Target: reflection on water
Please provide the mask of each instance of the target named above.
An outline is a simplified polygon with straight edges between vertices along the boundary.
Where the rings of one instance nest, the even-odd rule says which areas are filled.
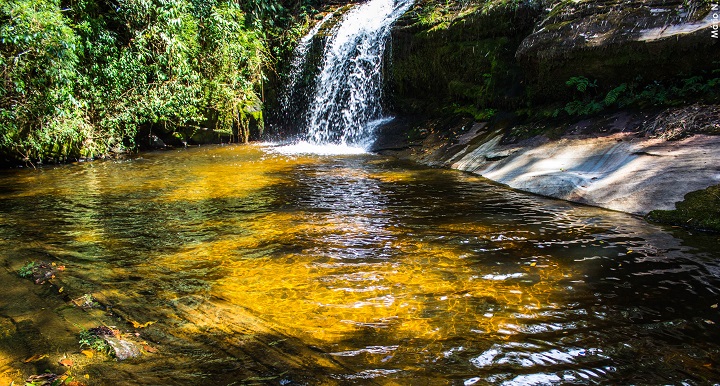
[[[319,156],[287,155],[257,146],[226,146],[147,154],[137,159],[3,172],[0,181],[0,251],[5,268],[0,275],[9,288],[0,297],[0,378],[19,380],[42,370],[67,353],[78,360],[77,374],[87,374],[88,384],[465,384],[710,383],[718,381],[720,274],[716,237],[663,230],[630,216],[527,195],[457,172],[425,168],[371,155]],[[123,363],[99,357],[83,361],[77,358],[77,332],[101,324],[114,325],[157,347],[158,351]],[[14,273],[29,260],[51,260],[66,266],[54,285],[35,286]],[[107,308],[82,311],[68,301],[90,293]],[[24,363],[24,359],[40,353],[49,354],[46,361]],[[133,328],[132,323],[156,322],[144,328]]]

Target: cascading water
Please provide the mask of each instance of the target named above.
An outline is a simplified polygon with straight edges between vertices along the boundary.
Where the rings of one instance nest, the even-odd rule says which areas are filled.
[[[308,131],[308,141],[316,143],[334,143],[356,145],[366,145],[371,134],[368,123],[382,118],[381,92],[382,84],[382,62],[385,46],[393,23],[410,8],[414,0],[371,0],[346,13],[325,49],[322,69],[316,80],[314,97],[309,108],[307,121]]]
[[[371,0],[345,13],[342,20],[335,28],[324,50],[321,70],[315,80],[315,84],[306,116],[307,135],[306,140],[313,145],[353,146],[359,148],[369,146],[375,126],[385,119],[381,102],[382,95],[383,55],[392,24],[411,7],[413,0]]]
[[[297,85],[307,61],[308,52],[313,39],[317,34],[325,23],[331,19],[334,15],[333,13],[329,13],[312,28],[299,42],[293,53],[293,57],[291,62],[287,87],[285,92],[281,101],[282,109],[286,111],[290,110],[290,105],[295,98]]]

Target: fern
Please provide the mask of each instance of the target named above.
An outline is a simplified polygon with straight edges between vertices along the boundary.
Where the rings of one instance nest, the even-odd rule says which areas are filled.
[[[622,83],[621,85],[611,90],[606,96],[603,101],[604,106],[610,106],[616,103],[621,95],[626,91],[627,87],[628,87],[626,83]]]
[[[583,114],[581,115],[592,115],[598,113],[604,109],[604,105],[600,102],[593,100],[585,106],[581,113]]]
[[[577,77],[572,77],[565,83],[569,87],[575,87],[579,92],[584,93],[589,89],[587,88],[592,88],[597,87],[596,81],[591,81],[585,77],[581,76]]]
[[[576,100],[568,103],[564,108],[565,112],[572,116],[579,116],[592,115],[597,113],[603,110],[605,106],[600,102],[593,100],[586,102]]]

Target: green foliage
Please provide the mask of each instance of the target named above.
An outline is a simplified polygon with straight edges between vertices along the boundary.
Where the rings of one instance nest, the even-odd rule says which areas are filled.
[[[3,2],[0,8],[0,55],[3,59],[0,69],[2,80],[0,84],[0,147],[23,159],[37,158],[38,154],[51,153],[57,156],[65,155],[82,143],[88,128],[77,124],[82,118],[82,111],[78,109],[80,102],[75,98],[74,87],[78,77],[77,68],[81,49],[76,35],[61,11],[59,1],[27,1],[18,0]]]
[[[602,104],[605,106],[610,106],[615,104],[619,102],[621,95],[626,91],[628,87],[626,83],[624,83],[619,86],[613,89],[607,94],[603,100]]]
[[[479,109],[474,106],[462,106],[454,105],[452,112],[456,114],[462,114],[472,116],[475,121],[486,121],[492,118],[498,112],[494,109],[489,108],[483,109]]]
[[[584,77],[580,76],[581,77],[571,77],[565,84],[570,87],[575,87],[579,92],[584,93],[590,88],[594,88],[597,87],[596,81],[592,81],[592,82],[588,79]]]
[[[79,332],[79,343],[81,348],[87,348],[103,353],[110,355],[115,352],[107,343],[103,337],[97,335],[90,331],[84,329]]]
[[[0,4],[0,157],[29,162],[98,156],[110,152],[121,152],[135,146],[134,141],[140,127],[170,133],[190,127],[207,127],[231,134],[249,126],[250,121],[258,118],[256,111],[261,103],[259,93],[269,59],[266,53],[266,37],[260,26],[248,26],[242,7],[236,1],[162,0],[119,0],[115,2],[80,0],[66,4],[56,0],[10,0]]]
[[[243,26],[243,15],[239,8],[232,6],[217,7],[206,21],[206,28],[203,37],[207,43],[204,58],[203,76],[206,80],[203,85],[203,98],[205,106],[210,106],[214,112],[215,127],[218,130],[230,133],[233,127],[240,127],[244,138],[248,136],[247,130],[249,121],[258,117],[251,114],[260,108],[260,98],[255,91],[255,86],[263,81],[262,69],[266,59],[265,48],[258,33],[246,31]]]
[[[579,115],[577,116],[590,115],[595,114],[603,110],[604,107],[603,104],[594,100],[591,100],[587,102],[581,101],[575,100],[577,101],[572,101],[567,104],[564,109],[565,112],[570,115]]]
[[[273,16],[278,16],[286,12],[282,4],[277,0],[245,0],[245,6],[250,16],[250,21],[258,25],[265,23],[272,25],[275,25],[277,19]]]
[[[418,4],[416,16],[420,25],[431,26],[435,29],[446,29],[450,27],[454,21],[469,14],[478,13],[486,15],[500,8],[504,8],[512,11],[516,11],[523,5],[532,5],[534,1],[524,0],[445,0],[439,1],[421,0],[415,2]]]
[[[713,77],[714,73],[706,76],[696,76],[685,78],[680,77],[673,82],[662,83],[657,81],[641,86],[641,78],[631,83],[623,83],[613,88],[604,95],[597,93],[598,86],[596,81],[592,81],[584,77],[572,77],[566,82],[567,86],[575,89],[578,93],[574,100],[570,101],[561,109],[556,110],[552,117],[558,116],[561,111],[566,113],[570,116],[584,116],[596,114],[608,108],[634,106],[642,108],[652,106],[675,106],[685,104],[689,100],[700,100],[710,103],[718,103],[720,94],[720,78]]]
[[[32,276],[36,267],[39,265],[37,262],[31,261],[33,262],[28,262],[18,270],[18,275],[23,278],[28,278]]]

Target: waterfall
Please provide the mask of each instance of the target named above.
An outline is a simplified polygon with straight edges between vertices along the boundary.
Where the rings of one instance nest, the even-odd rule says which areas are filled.
[[[316,78],[315,87],[307,115],[308,141],[317,144],[331,143],[344,145],[369,146],[372,126],[368,124],[384,117],[381,102],[382,92],[382,64],[385,46],[393,23],[410,8],[414,0],[371,0],[347,12],[333,33],[325,48],[322,69]]]
[[[302,74],[306,64],[308,52],[313,39],[317,34],[325,23],[331,19],[334,15],[333,13],[328,13],[323,19],[316,23],[310,31],[306,35],[302,37],[294,51],[290,67],[288,81],[285,92],[281,101],[281,107],[285,112],[290,110],[292,101],[295,99],[297,90],[296,90],[298,82]]]
[[[333,29],[324,49],[322,63],[314,82],[314,88],[309,96],[309,106],[304,118],[307,131],[304,144],[314,149],[324,146],[361,149],[371,145],[374,128],[380,123],[386,121],[382,106],[383,64],[384,50],[390,34],[392,24],[411,7],[413,0],[369,0],[345,13],[340,21]],[[311,36],[303,49],[307,51]]]

